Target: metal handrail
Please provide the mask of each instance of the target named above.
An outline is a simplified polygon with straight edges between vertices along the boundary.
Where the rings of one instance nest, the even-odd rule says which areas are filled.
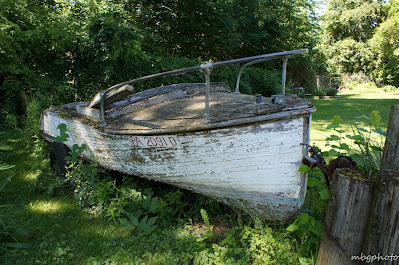
[[[215,67],[231,64],[238,63],[244,63],[257,61],[257,62],[269,60],[281,57],[283,58],[283,82],[285,87],[285,72],[286,60],[289,56],[299,54],[307,53],[309,49],[301,49],[299,50],[287,51],[275,53],[259,55],[257,56],[247,57],[225,61],[212,63],[210,62],[205,63],[198,66],[191,67],[175,70],[165,72],[146,76],[131,80],[120,83],[113,86],[107,89],[101,96],[100,106],[101,118],[101,122],[100,127],[106,127],[105,111],[104,106],[106,98],[109,92],[125,85],[153,79],[165,76],[180,74],[199,70],[203,71],[205,76],[206,91],[206,111],[205,116],[207,121],[210,122],[209,105],[210,76],[211,70]]]

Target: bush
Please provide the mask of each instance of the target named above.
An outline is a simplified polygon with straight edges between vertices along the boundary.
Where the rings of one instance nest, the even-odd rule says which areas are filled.
[[[387,86],[383,86],[381,89],[386,92],[395,92],[399,91],[399,88],[396,87],[391,85],[385,85]]]

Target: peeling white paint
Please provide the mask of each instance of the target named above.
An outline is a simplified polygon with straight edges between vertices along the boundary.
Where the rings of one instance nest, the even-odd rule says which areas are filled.
[[[139,176],[189,189],[210,196],[214,197],[234,206],[243,207],[250,211],[256,211],[271,220],[278,220],[285,221],[297,212],[303,204],[306,190],[306,175],[297,172],[306,149],[299,143],[308,142],[308,138],[310,114],[283,119],[218,129],[188,133],[178,133],[174,135],[154,135],[153,140],[157,137],[172,137],[177,143],[173,148],[141,146],[132,141],[132,137],[137,137],[142,142],[146,141],[145,136],[135,135],[117,135],[102,132],[76,119],[61,118],[58,111],[47,110],[42,118],[42,132],[53,137],[59,136],[58,124],[64,123],[71,127],[71,136],[65,144],[70,147],[75,143],[79,145],[85,143],[91,151],[83,153],[86,158],[98,161],[102,166],[125,173]]]

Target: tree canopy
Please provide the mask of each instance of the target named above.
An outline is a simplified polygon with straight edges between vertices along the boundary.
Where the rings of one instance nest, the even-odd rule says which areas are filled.
[[[207,60],[217,61],[293,49],[310,48],[310,55],[290,59],[288,71],[290,82],[309,87],[313,87],[315,74],[325,72],[334,75],[361,72],[367,73],[380,83],[398,85],[399,80],[398,59],[398,0],[387,2],[380,0],[330,0],[320,28],[315,12],[316,0],[155,0],[123,0],[119,1],[103,0],[0,0],[0,79],[1,103],[0,120],[10,116],[20,116],[25,112],[27,101],[32,97],[47,99],[47,104],[57,104],[74,100],[88,99],[98,91],[116,83],[149,74],[196,65]],[[276,92],[280,80],[281,62],[272,61],[261,64],[247,72],[255,81],[243,85],[244,90],[269,95]],[[238,69],[230,66],[222,71],[214,71],[213,77],[219,81],[232,81]],[[181,81],[202,81],[202,75],[193,73]],[[161,84],[152,82],[142,89]],[[163,82],[174,82],[174,78],[165,78]]]
[[[398,0],[392,0],[389,2],[378,0],[329,0],[327,10],[322,20],[323,35],[322,42],[320,45],[326,57],[328,72],[333,75],[340,75],[344,73],[357,73],[361,72],[369,76],[379,85],[387,84],[392,85],[399,86],[399,72],[398,64],[399,60],[398,43],[399,37],[398,32],[399,4]]]
[[[148,74],[184,67],[196,65],[206,60],[215,61],[299,48],[313,48],[316,44],[316,25],[313,8],[313,0],[272,1],[268,0],[206,0],[187,1],[173,0],[159,1],[137,0],[112,1],[106,0],[1,0],[0,5],[0,61],[2,65],[0,72],[0,89],[4,96],[0,100],[2,107],[0,116],[18,115],[24,112],[24,101],[31,96],[49,99],[55,104],[89,97],[113,84]],[[277,87],[279,81],[273,71],[281,68],[280,63],[265,63],[267,75],[253,72],[260,82],[268,78],[270,85]],[[304,68],[303,63],[311,67],[311,55],[300,61],[294,61],[292,69],[293,77],[296,69]],[[231,68],[222,73],[214,73],[221,78],[230,79],[234,72]],[[272,88],[262,89],[250,89],[265,94],[273,93]],[[313,73],[310,69],[308,79],[310,80]],[[190,80],[199,79],[195,76]]]

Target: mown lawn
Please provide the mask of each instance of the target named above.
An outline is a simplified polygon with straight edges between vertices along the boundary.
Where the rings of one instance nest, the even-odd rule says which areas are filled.
[[[4,130],[0,135],[0,161],[17,167],[0,172],[0,184],[8,177],[13,176],[12,180],[0,193],[0,223],[3,227],[1,233],[7,232],[12,235],[7,237],[23,243],[31,244],[31,248],[0,248],[0,264],[251,264],[285,264],[312,263],[312,258],[301,258],[299,247],[301,243],[299,239],[285,231],[285,226],[274,226],[270,227],[266,224],[257,224],[248,217],[243,217],[225,207],[225,213],[221,213],[211,208],[218,208],[201,197],[204,203],[200,206],[208,211],[210,223],[214,228],[213,233],[209,235],[209,229],[199,213],[193,210],[191,219],[189,213],[181,213],[182,218],[177,218],[161,223],[153,233],[147,235],[122,229],[119,223],[110,221],[106,218],[96,218],[79,207],[74,197],[73,187],[49,189],[54,177],[50,169],[45,145],[37,143],[35,148],[27,147],[22,130]],[[324,140],[332,131],[325,128],[337,114],[344,120],[343,126],[346,131],[351,132],[351,123],[357,121],[355,117],[369,114],[374,110],[378,110],[382,117],[381,127],[386,129],[391,105],[399,104],[399,96],[392,93],[368,94],[357,94],[350,91],[342,94],[340,98],[312,100],[317,110],[313,115],[311,137],[311,142],[324,148]],[[17,231],[18,227],[26,230],[25,234]],[[188,193],[182,196],[193,196]]]
[[[382,117],[380,127],[386,131],[391,106],[399,103],[399,93],[389,93],[385,92],[375,93],[364,93],[360,94],[355,91],[347,91],[339,93],[338,97],[329,99],[321,99],[313,100],[313,104],[318,110],[312,115],[311,140],[311,144],[315,143],[319,147],[324,147],[325,139],[333,132],[326,127],[333,120],[334,116],[339,115],[343,121],[343,128],[345,132],[351,134],[353,123],[363,121],[357,118],[363,115],[369,115],[372,111],[377,110]]]

